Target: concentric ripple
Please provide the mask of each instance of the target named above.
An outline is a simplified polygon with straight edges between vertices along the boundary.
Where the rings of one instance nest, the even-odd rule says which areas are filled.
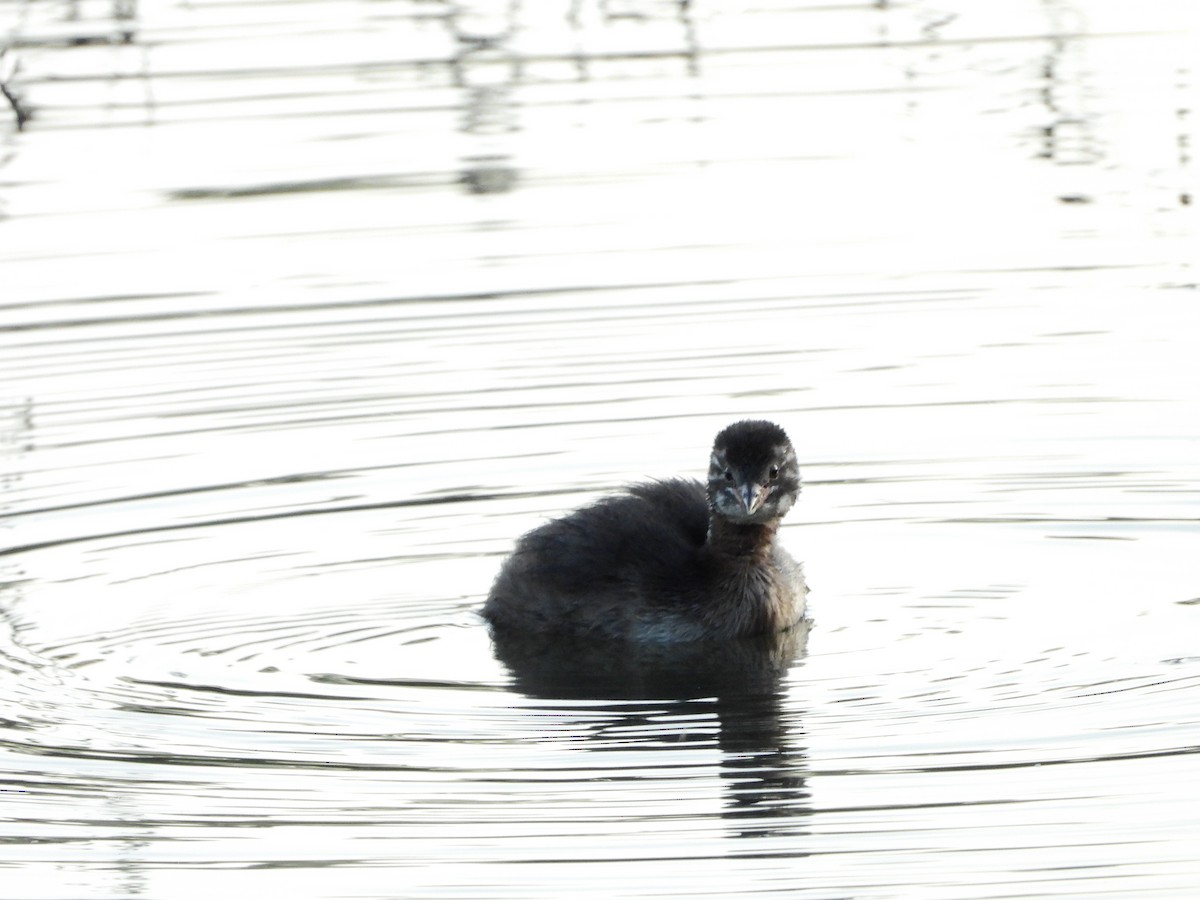
[[[0,129],[0,895],[29,899],[150,897],[558,898],[787,896],[809,898],[1194,897],[1200,884],[1200,585],[1196,567],[1200,307],[1195,302],[1194,50],[1189,12],[1172,2],[787,4],[571,3],[172,4],[146,0],[117,9],[25,4],[0,34],[6,95]],[[700,473],[715,430],[743,416],[780,420],[799,448],[806,487],[781,534],[811,583],[812,628],[727,646],[632,650],[524,638],[494,642],[476,612],[504,555],[523,531],[633,479]]]

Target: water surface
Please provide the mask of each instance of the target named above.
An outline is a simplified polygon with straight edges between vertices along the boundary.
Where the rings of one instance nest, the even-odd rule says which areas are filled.
[[[1184,4],[1107,2],[768,4],[734,10],[695,4],[451,5],[390,2],[139,6],[133,19],[82,6],[74,19],[38,4],[5,10],[6,82],[32,114],[20,132],[7,120],[0,197],[3,524],[0,573],[0,895],[15,898],[249,896],[344,897],[787,896],[830,897],[1194,896],[1200,885],[1200,665],[1196,545],[1200,479],[1196,279],[1194,22]],[[809,574],[813,630],[743,652],[632,661],[588,649],[496,648],[476,612],[504,555],[521,532],[634,478],[701,474],[714,432],[746,415],[779,420],[798,444],[806,490],[781,534]]]

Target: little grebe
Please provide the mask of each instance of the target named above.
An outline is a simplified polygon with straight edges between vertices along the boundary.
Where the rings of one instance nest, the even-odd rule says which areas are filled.
[[[497,577],[482,612],[495,629],[659,642],[734,638],[776,632],[792,627],[804,617],[807,590],[800,566],[775,542],[779,524],[800,493],[800,474],[795,452],[783,429],[766,421],[741,421],[721,430],[714,442],[706,486],[695,480],[676,479],[640,484],[538,528],[521,538]]]

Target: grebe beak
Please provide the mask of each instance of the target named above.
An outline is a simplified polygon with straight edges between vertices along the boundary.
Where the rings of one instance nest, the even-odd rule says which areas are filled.
[[[742,486],[737,493],[739,501],[748,514],[753,514],[761,507],[765,499],[767,492],[766,486],[751,482]]]

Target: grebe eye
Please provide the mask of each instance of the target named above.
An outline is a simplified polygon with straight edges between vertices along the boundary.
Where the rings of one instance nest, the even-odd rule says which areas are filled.
[[[773,481],[777,479],[779,475],[779,466],[771,466],[769,470],[769,479]]]
[[[723,476],[726,481],[733,482],[734,478],[732,470],[728,468],[724,470]]]

